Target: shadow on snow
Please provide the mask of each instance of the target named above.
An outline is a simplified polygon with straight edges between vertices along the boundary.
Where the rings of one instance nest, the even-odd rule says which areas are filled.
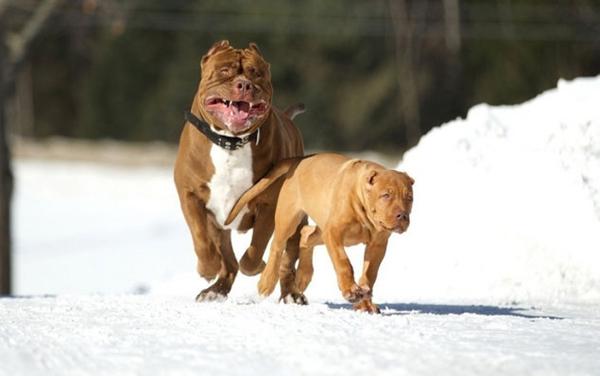
[[[383,303],[378,305],[381,310],[382,316],[404,315],[411,314],[452,315],[472,314],[486,316],[509,316],[530,319],[541,319],[560,320],[564,319],[563,317],[535,314],[536,307],[525,308],[514,306],[503,307],[486,305],[457,305],[435,304],[407,303]],[[20,299],[49,298],[56,298],[56,295],[48,294],[43,295],[0,295],[0,299]],[[326,302],[324,303],[329,309],[340,310],[353,310],[353,305],[346,303],[336,303]],[[253,304],[254,302],[244,304]]]
[[[433,304],[405,303],[383,303],[379,305],[383,316],[414,314],[414,313],[440,315],[452,315],[473,314],[487,316],[510,316],[531,319],[543,319],[562,320],[562,317],[543,315],[537,315],[531,312],[536,308],[508,307],[503,307],[483,305],[455,305]],[[343,303],[332,303],[326,302],[325,304],[332,309],[346,309],[350,310],[353,308],[351,304]]]

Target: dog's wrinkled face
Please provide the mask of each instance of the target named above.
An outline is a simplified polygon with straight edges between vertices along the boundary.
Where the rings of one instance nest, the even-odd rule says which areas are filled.
[[[367,209],[369,210],[371,219],[376,227],[399,233],[405,232],[410,224],[410,214],[412,209],[413,197],[413,192],[412,187],[414,183],[413,179],[405,173],[392,170],[380,169],[372,169],[367,172],[366,187]]]
[[[269,64],[262,57],[256,45],[251,43],[247,49],[233,49],[227,40],[216,43],[202,59],[201,66],[202,73],[198,95],[202,114],[209,123],[222,131],[235,135],[249,134],[259,127],[267,116],[271,107],[272,90]]]

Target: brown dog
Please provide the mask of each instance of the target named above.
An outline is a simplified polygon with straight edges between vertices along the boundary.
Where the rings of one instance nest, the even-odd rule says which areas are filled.
[[[303,155],[303,143],[300,133],[290,120],[300,111],[294,108],[281,112],[272,106],[272,88],[270,78],[270,65],[263,59],[255,43],[244,49],[234,49],[226,40],[215,44],[201,60],[201,79],[181,136],[174,172],[175,181],[183,213],[191,232],[198,261],[197,270],[201,276],[209,280],[217,278],[216,282],[198,294],[197,301],[217,299],[228,295],[238,270],[238,264],[231,245],[230,230],[245,231],[253,227],[251,244],[240,261],[239,267],[244,274],[251,275],[259,273],[264,267],[262,256],[273,230],[274,198],[270,196],[249,203],[241,220],[233,224],[224,225],[225,219],[239,196],[261,177],[265,175],[274,164],[281,159]],[[290,243],[289,252],[297,255],[299,234]]]
[[[275,214],[275,229],[267,265],[261,276],[258,286],[259,293],[264,296],[271,294],[277,281],[283,251],[288,240],[306,215],[313,219],[317,226],[305,226],[302,230],[302,235],[299,266],[295,281],[291,281],[284,272],[281,276],[282,293],[292,291],[292,297],[297,300],[294,294],[302,294],[312,277],[312,246],[325,243],[337,274],[338,285],[345,299],[355,304],[356,309],[377,313],[379,308],[371,302],[371,294],[380,264],[384,256],[388,239],[392,232],[403,233],[408,227],[413,198],[412,190],[413,179],[404,173],[386,169],[376,163],[348,158],[338,154],[317,154],[312,156],[285,160],[276,165],[268,174],[242,196],[233,208],[225,223],[230,223],[247,203],[259,196],[274,183],[283,178]],[[353,270],[343,247],[366,242],[363,272],[358,284],[354,281]]]

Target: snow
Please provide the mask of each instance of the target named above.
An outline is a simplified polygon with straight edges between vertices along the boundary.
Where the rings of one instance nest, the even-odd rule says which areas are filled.
[[[14,219],[15,267],[16,294],[122,293],[148,289],[148,282],[165,279],[195,264],[194,256],[174,187],[171,169],[163,167],[120,167],[86,163],[31,160],[17,160],[15,164],[16,178]]]
[[[0,300],[0,358],[0,375],[98,374],[102,375],[133,374],[185,375],[202,374],[260,375],[281,374],[301,375],[378,374],[409,375],[427,374],[463,375],[526,374],[530,375],[597,374],[600,364],[598,357],[600,320],[586,311],[561,311],[561,317],[518,308],[477,307],[444,305],[390,304],[382,316],[355,313],[337,306],[318,303],[303,307],[266,302],[260,303],[236,299],[220,303],[196,304],[188,298],[149,296],[88,296]]]
[[[405,237],[395,238],[391,246],[400,250],[388,265],[402,265],[398,272],[402,277],[396,281],[402,285],[415,284],[419,286],[411,297],[436,298],[440,295],[497,302],[531,301],[552,303],[570,301],[600,302],[600,101],[600,79],[595,78],[559,82],[558,88],[544,93],[522,105],[493,107],[484,104],[473,107],[465,119],[458,119],[433,130],[422,138],[417,146],[406,153],[398,168],[409,172],[415,179],[415,201],[410,230]]]
[[[534,374],[546,375],[597,374],[600,367],[600,105],[600,77],[558,82],[559,86],[519,106],[475,106],[466,116],[431,130],[397,167],[415,177],[415,203],[408,233],[392,237],[374,289],[375,300],[383,309],[383,315],[355,314],[341,298],[331,263],[324,248],[315,249],[315,276],[307,292],[309,307],[277,304],[277,291],[269,299],[259,300],[256,291],[257,277],[238,276],[228,301],[198,304],[192,298],[208,284],[197,276],[191,239],[179,208],[170,166],[122,166],[85,162],[20,159],[14,164],[17,179],[14,216],[14,260],[16,297],[0,298],[0,375],[107,374],[155,374],[164,375],[209,374],[312,374],[477,375]],[[249,242],[249,234],[233,236],[234,249],[240,257]],[[357,270],[363,253],[360,246],[347,250]]]

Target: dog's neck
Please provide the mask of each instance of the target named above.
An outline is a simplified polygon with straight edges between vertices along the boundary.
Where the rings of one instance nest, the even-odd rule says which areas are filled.
[[[226,150],[233,151],[238,149],[244,146],[251,141],[258,140],[258,135],[259,131],[257,130],[245,136],[229,136],[215,131],[214,127],[202,120],[190,111],[185,111],[185,120],[191,124],[214,144]]]
[[[366,182],[366,178],[363,178],[365,169],[365,164],[358,160],[359,163],[354,163],[349,167],[357,169],[360,177],[356,182],[357,185],[354,190],[355,194],[352,200],[352,205],[360,223],[367,227],[370,233],[380,232],[381,228],[372,217],[372,210],[369,206],[366,190],[366,184],[361,184]]]

